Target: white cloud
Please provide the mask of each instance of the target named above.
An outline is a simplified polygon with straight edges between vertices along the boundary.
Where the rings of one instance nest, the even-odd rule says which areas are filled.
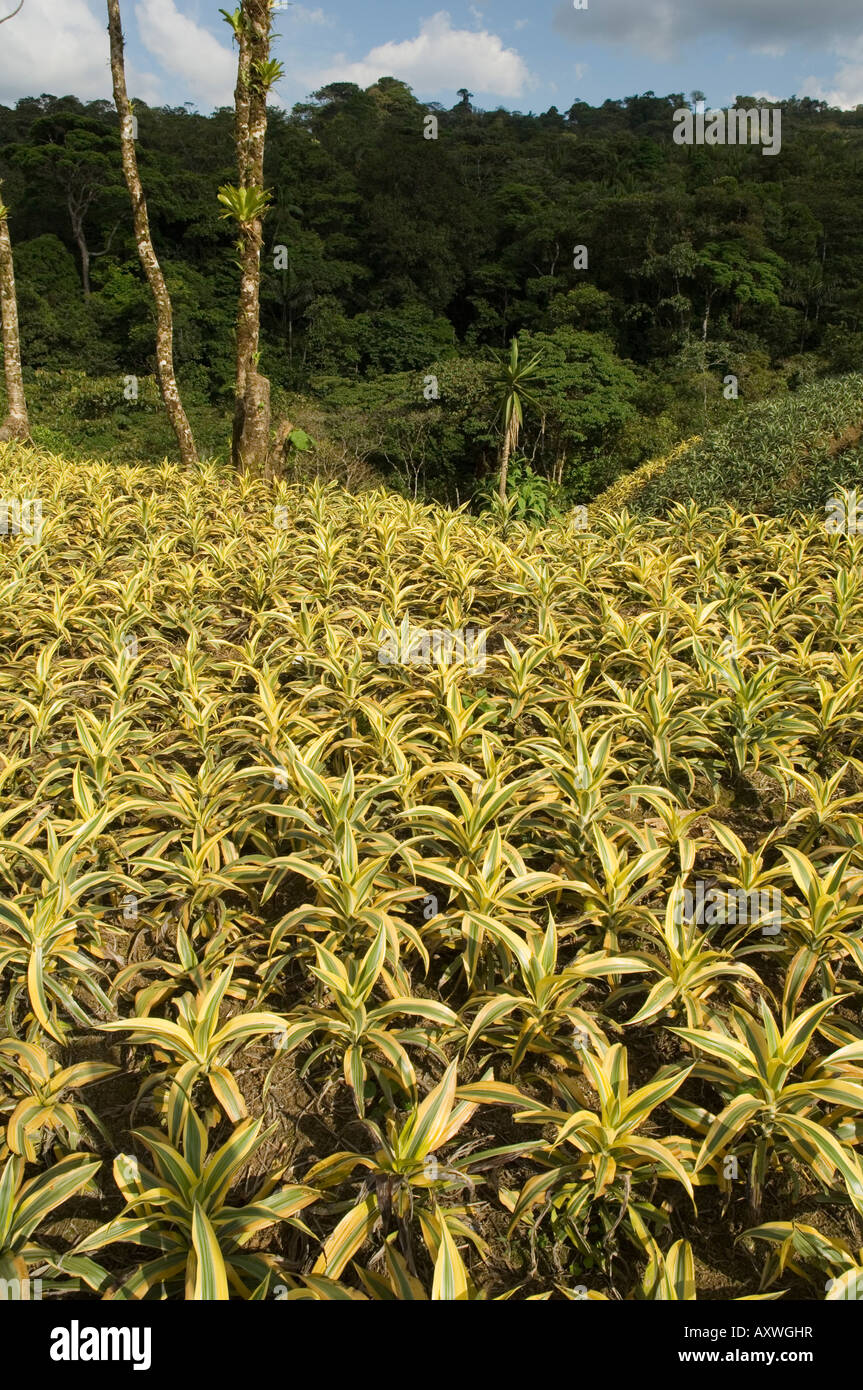
[[[863,103],[863,36],[854,42],[844,45],[841,50],[842,59],[833,78],[833,85],[829,86],[811,76],[807,79],[802,88],[802,95],[825,101],[831,106],[847,109],[851,109]]]
[[[150,106],[158,106],[164,103],[166,99],[163,81],[155,73],[140,69],[132,62],[127,59],[126,66],[128,91],[132,100],[139,100]]]
[[[107,25],[104,18],[97,19],[85,0],[26,0],[23,10],[2,27],[2,66],[0,70],[0,101],[7,103],[26,95],[49,93],[59,96],[73,94],[85,100],[110,97],[111,83],[108,55]],[[2,4],[3,13],[15,6]]]
[[[314,9],[296,3],[292,3],[284,8],[285,17],[295,23],[326,27],[333,27],[334,21],[332,17],[327,15],[323,9],[319,7]],[[273,7],[278,11],[281,7],[277,4]]]
[[[230,104],[236,80],[236,59],[230,48],[223,45],[204,28],[180,13],[174,0],[137,0],[135,15],[141,41],[163,69],[184,80],[189,97],[205,106]]]
[[[361,60],[351,62],[342,54],[312,80],[315,88],[337,81],[353,82],[366,88],[383,76],[393,76],[406,82],[420,94],[467,86],[473,91],[509,97],[519,97],[531,80],[529,70],[516,49],[505,48],[500,37],[485,30],[475,31],[453,29],[448,11],[442,11],[421,22],[418,37],[402,41],[390,41],[374,48]]]

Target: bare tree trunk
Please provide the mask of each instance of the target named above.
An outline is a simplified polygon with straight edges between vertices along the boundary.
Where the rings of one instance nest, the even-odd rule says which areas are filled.
[[[0,441],[25,440],[29,437],[29,425],[21,363],[19,327],[11,239],[9,233],[7,212],[0,197],[0,318],[2,322],[5,385],[7,397],[7,415],[0,425]]]
[[[502,441],[500,457],[499,496],[504,501],[507,494],[507,484],[509,460],[512,452],[517,443],[518,431],[518,423],[514,411]]]
[[[180,398],[173,364],[173,321],[171,301],[152,241],[145,198],[139,174],[133,134],[133,117],[127,92],[124,65],[124,43],[119,5],[119,0],[107,0],[112,72],[115,104],[119,115],[123,171],[131,201],[138,254],[155,302],[156,312],[156,350],[158,379],[165,407],[178,442],[182,460],[186,464],[196,462],[198,457],[193,435]]]
[[[263,241],[261,216],[240,227],[242,274],[238,305],[235,409],[232,442],[232,460],[235,468],[267,471],[271,417],[269,380],[258,372],[260,336],[260,260]],[[259,77],[260,67],[270,60],[270,0],[242,0],[242,24],[238,34],[239,52],[235,126],[239,188],[264,190],[264,155],[267,125],[267,90]]]
[[[708,398],[709,370],[707,346],[713,291],[709,291],[706,296],[705,311],[702,326],[701,353],[701,364],[703,383],[703,410],[704,432],[708,430]]]
[[[83,296],[86,302],[91,296],[90,269],[90,254],[84,230],[84,214],[86,208],[82,211],[81,205],[75,201],[71,192],[68,196],[67,204],[74,237],[79,250],[81,261]]]
[[[821,273],[818,296],[816,300],[816,308],[814,321],[817,327],[820,319],[820,310],[826,294],[826,284],[824,276],[824,268],[826,263],[827,245],[827,240],[825,235],[822,242]]]

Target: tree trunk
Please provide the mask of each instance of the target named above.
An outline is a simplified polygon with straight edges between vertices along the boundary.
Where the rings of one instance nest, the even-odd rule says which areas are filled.
[[[706,297],[705,310],[702,327],[701,363],[703,383],[703,413],[704,431],[707,432],[708,426],[708,380],[709,370],[707,352],[707,346],[713,291],[709,291]]]
[[[89,300],[91,296],[90,267],[91,256],[86,238],[85,227],[85,219],[94,195],[93,190],[67,188],[67,205],[73,236],[79,251],[84,302]]]
[[[74,208],[70,196],[69,205],[69,210],[73,233],[78,248],[81,261],[83,296],[86,302],[91,296],[90,269],[90,255],[84,232],[83,220]]]
[[[21,364],[19,328],[11,240],[8,225],[7,212],[0,197],[0,318],[2,322],[5,385],[7,397],[7,414],[0,427],[0,441],[25,440],[29,437],[29,425]]]
[[[517,442],[518,425],[514,412],[503,438],[500,454],[499,496],[504,501],[507,494],[507,484],[509,460],[513,449]]]
[[[818,325],[820,318],[820,310],[826,291],[824,275],[824,269],[826,261],[827,247],[826,235],[822,243],[821,272],[821,276],[818,296],[816,302],[816,309],[814,323]]]
[[[131,201],[138,254],[155,302],[156,314],[156,346],[158,380],[165,407],[177,440],[183,462],[187,464],[196,462],[198,457],[193,435],[181,401],[175,375],[173,357],[173,321],[171,301],[152,241],[145,198],[139,174],[133,135],[133,117],[127,92],[123,57],[124,45],[119,5],[119,0],[107,0],[112,72],[115,104],[119,115],[123,171]]]
[[[238,305],[235,407],[232,442],[232,461],[235,467],[252,471],[267,471],[271,417],[270,406],[270,382],[257,371],[260,340],[260,260],[263,241],[262,218],[240,227],[242,275]],[[239,52],[237,85],[235,92],[235,126],[239,187],[264,190],[264,155],[267,125],[267,91],[255,75],[259,65],[268,63],[270,55],[270,0],[242,0],[243,23],[238,34]]]

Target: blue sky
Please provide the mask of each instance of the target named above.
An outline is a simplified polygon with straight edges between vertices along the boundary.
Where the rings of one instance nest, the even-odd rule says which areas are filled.
[[[683,0],[587,0],[587,8],[574,8],[585,0],[483,0],[467,3],[403,0],[312,0],[287,6],[277,15],[277,52],[287,71],[275,97],[288,107],[328,81],[347,80],[367,86],[383,74],[407,80],[420,99],[453,105],[458,87],[469,87],[478,106],[541,112],[553,104],[565,111],[576,97],[593,103],[637,93],[704,90],[709,106],[728,105],[738,93],[777,97],[810,95],[847,108],[863,103],[863,5],[860,0]],[[191,104],[202,112],[231,101],[235,68],[229,30],[219,15],[217,0],[122,0],[131,93],[152,104]],[[111,96],[104,0],[25,0],[23,11],[0,28],[0,101],[9,104],[23,95],[73,93],[84,99]],[[13,0],[0,0],[0,15],[13,7]]]

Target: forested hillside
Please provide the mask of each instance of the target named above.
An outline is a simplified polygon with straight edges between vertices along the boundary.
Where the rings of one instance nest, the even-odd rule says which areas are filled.
[[[263,362],[282,416],[304,426],[339,473],[346,457],[412,492],[465,500],[493,468],[499,439],[492,356],[518,334],[524,357],[541,354],[512,480],[515,488],[557,483],[570,501],[588,500],[621,473],[762,398],[859,365],[863,357],[863,111],[837,111],[809,99],[782,102],[783,157],[766,159],[758,148],[675,146],[672,115],[684,96],[642,96],[533,115],[476,109],[465,91],[450,110],[419,103],[404,83],[387,77],[366,91],[345,82],[329,86],[290,112],[271,107],[265,177],[274,199],[265,223],[262,293]],[[163,447],[155,387],[151,301],[139,270],[120,164],[117,118],[111,103],[42,96],[0,110],[0,168],[15,250],[22,342],[37,441],[96,452],[107,438],[122,457],[135,458]],[[225,452],[225,418],[232,390],[236,249],[216,194],[232,175],[233,112],[226,108],[207,118],[182,109],[151,109],[137,102],[138,154],[155,239],[173,297],[178,375],[206,452]],[[123,394],[128,376],[142,378],[137,401]],[[428,139],[430,113],[438,119],[437,139]]]

